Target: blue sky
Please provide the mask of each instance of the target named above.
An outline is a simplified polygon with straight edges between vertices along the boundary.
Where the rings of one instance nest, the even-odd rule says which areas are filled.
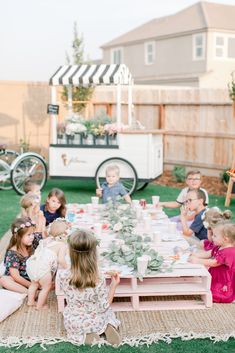
[[[79,33],[84,35],[85,55],[93,59],[101,58],[102,53],[99,47],[103,44],[128,31],[154,18],[165,16],[176,12],[197,2],[197,0],[85,0],[0,0],[0,80],[22,80],[47,81],[60,64],[65,64],[65,53],[70,51],[73,34],[73,23],[77,21]],[[215,2],[235,5],[235,0],[215,0]]]

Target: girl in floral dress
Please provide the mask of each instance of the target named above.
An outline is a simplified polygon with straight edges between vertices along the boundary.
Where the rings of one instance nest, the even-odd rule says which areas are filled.
[[[119,323],[114,314],[110,306],[117,286],[120,280],[118,273],[113,273],[111,283],[108,291],[105,283],[105,279],[101,277],[98,271],[97,256],[97,240],[90,232],[83,230],[75,230],[69,238],[69,249],[71,261],[71,269],[60,271],[59,276],[59,282],[62,290],[64,291],[67,303],[64,312],[64,323],[67,333],[68,338],[73,342],[83,344],[91,344],[94,340],[99,342],[101,334],[104,334],[108,342],[114,345],[118,345],[121,341],[120,337],[117,330]]]
[[[235,224],[220,224],[215,228],[213,230],[213,240],[214,246],[211,250],[207,251],[208,258],[199,258],[191,254],[190,262],[202,264],[208,267],[212,278],[211,287],[212,294],[214,303],[215,302],[229,303],[235,301]]]
[[[34,248],[36,248],[42,236],[40,233],[34,233],[35,227],[35,222],[30,219],[31,218],[23,217],[21,218],[17,218],[13,223],[11,227],[12,235],[4,259],[5,271],[4,275],[0,279],[0,284],[6,289],[20,293],[27,293],[28,289],[30,285],[30,281],[26,271],[26,262],[29,257],[33,252]]]

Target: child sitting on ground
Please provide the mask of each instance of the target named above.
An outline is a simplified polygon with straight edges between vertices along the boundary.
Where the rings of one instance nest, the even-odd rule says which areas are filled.
[[[5,271],[4,275],[0,279],[0,284],[6,289],[20,293],[27,293],[30,285],[30,280],[26,271],[26,262],[29,257],[33,252],[34,248],[38,245],[39,241],[42,238],[37,239],[37,234],[34,233],[35,229],[35,222],[28,218],[22,217],[16,219],[11,226],[12,236],[9,245],[8,245],[4,259]]]
[[[214,247],[214,243],[212,238],[213,236],[213,228],[214,228],[219,224],[223,224],[227,222],[228,222],[232,215],[232,212],[229,210],[222,211],[217,207],[214,207],[207,209],[202,216],[203,225],[207,230],[207,238],[209,239],[205,239],[201,241],[201,245],[200,247],[206,251],[210,250]]]
[[[46,203],[39,208],[43,211],[43,212],[46,219],[46,226],[53,222],[55,219],[60,218],[64,218],[66,214],[66,201],[65,196],[63,191],[57,188],[53,188],[49,193],[46,200]]]
[[[192,263],[197,263],[202,264],[208,267],[212,278],[211,287],[212,294],[214,302],[218,302],[229,303],[235,301],[235,224],[218,224],[213,230],[213,241],[215,245],[211,250],[207,251],[207,258],[200,258],[194,255],[190,255],[189,261]]]
[[[107,203],[108,199],[112,199],[113,202],[115,202],[118,196],[119,196],[123,197],[126,202],[131,203],[131,199],[130,196],[127,191],[123,185],[119,180],[120,180],[120,170],[118,166],[116,165],[108,165],[106,169],[106,182],[104,182],[101,186],[101,188],[97,188],[96,191],[96,195],[100,197],[102,197],[102,201],[103,203]]]
[[[94,340],[99,341],[100,335],[104,333],[108,342],[114,345],[118,345],[121,341],[120,337],[117,330],[119,323],[110,307],[116,288],[120,281],[118,273],[113,273],[111,282],[108,293],[106,285],[105,279],[101,277],[98,270],[97,247],[97,240],[90,232],[83,230],[76,230],[69,236],[69,249],[71,261],[71,269],[58,272],[60,286],[65,294],[67,305],[64,310],[64,323],[67,333],[69,339],[77,343],[84,344],[82,343],[91,344]]]
[[[28,217],[35,222],[36,226],[35,232],[41,232],[44,237],[45,231],[46,220],[43,213],[40,209],[40,205],[38,196],[32,192],[28,192],[27,194],[22,197],[20,202],[21,208],[21,216],[24,217]]]
[[[202,180],[201,179],[201,175],[200,171],[194,171],[192,170],[187,173],[185,182],[186,180],[187,187],[183,188],[175,201],[164,202],[160,202],[157,207],[164,207],[173,209],[174,208],[179,208],[184,205],[186,198],[188,192],[200,188],[205,194],[206,195],[205,204],[208,205],[209,201],[208,194],[206,190],[202,188],[201,187]],[[177,223],[177,228],[178,230],[182,230],[181,225],[180,216],[174,216],[176,217],[171,217],[170,220]],[[188,212],[187,216],[188,226],[190,226],[195,216],[195,212]]]
[[[181,218],[182,230],[183,234],[190,245],[199,245],[199,241],[202,240],[207,239],[207,230],[204,225],[202,220],[202,216],[206,209],[205,203],[206,201],[206,196],[203,190],[199,189],[197,189],[188,192],[186,198],[185,202],[185,206],[181,208]],[[188,211],[194,211],[195,215],[194,221],[188,227],[187,218]]]
[[[24,190],[25,194],[31,193],[35,194],[38,198],[39,205],[41,202],[41,197],[40,184],[39,186],[36,182],[29,178],[27,178],[24,182]]]
[[[67,231],[68,227],[65,219],[59,219],[59,218],[50,224],[48,231],[48,237],[40,241],[38,246],[34,253],[26,262],[26,270],[29,277],[31,281],[28,291],[28,305],[31,306],[36,305],[36,309],[48,308],[46,304],[48,294],[52,286],[52,280],[58,266],[62,268],[66,268],[65,256],[67,248],[66,242],[67,240]],[[40,286],[41,289],[38,296],[37,304],[35,300],[37,292]]]

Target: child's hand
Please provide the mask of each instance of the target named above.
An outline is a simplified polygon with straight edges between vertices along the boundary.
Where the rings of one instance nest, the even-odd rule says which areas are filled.
[[[120,276],[119,272],[114,272],[111,276],[111,285],[115,286],[116,288],[120,282]]]
[[[97,188],[96,191],[96,196],[101,197],[102,195],[102,193],[103,189],[101,188]]]
[[[180,210],[181,214],[181,218],[186,218],[187,216],[187,208],[184,206],[182,206]]]

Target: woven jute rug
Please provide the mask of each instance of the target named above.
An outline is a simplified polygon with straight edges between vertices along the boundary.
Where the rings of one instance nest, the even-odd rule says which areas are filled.
[[[180,337],[181,339],[186,340],[197,338],[209,338],[214,341],[226,341],[231,337],[235,338],[235,304],[214,304],[212,309],[196,310],[174,310],[156,311],[134,312],[120,312],[116,314],[121,322],[120,331],[123,340],[122,343],[134,346],[145,344],[150,344],[159,340],[163,340],[170,343],[172,338]],[[30,346],[37,343],[44,344],[48,344],[67,341],[66,334],[63,324],[63,315],[58,313],[55,294],[51,291],[48,302],[49,306],[48,310],[37,311],[33,308],[28,306],[24,303],[22,307],[0,324],[0,346],[19,346],[23,344]],[[3,248],[8,244],[9,235],[6,234],[0,243],[0,256],[4,253]]]

